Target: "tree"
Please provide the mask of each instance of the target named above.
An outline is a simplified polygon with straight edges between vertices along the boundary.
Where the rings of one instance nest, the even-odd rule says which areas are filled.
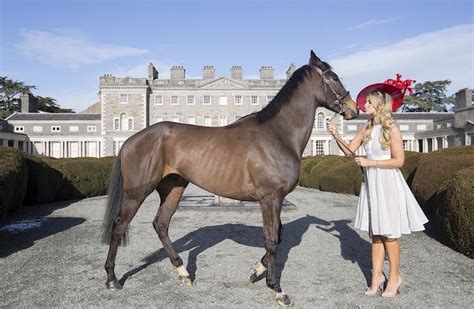
[[[423,83],[416,83],[413,89],[414,93],[410,96],[406,96],[404,99],[404,104],[401,110],[403,112],[429,112],[434,111],[441,112],[445,112],[450,110],[455,101],[454,96],[447,97],[446,92],[446,88],[451,84],[451,80],[440,80],[436,81],[427,81]]]
[[[38,104],[38,110],[51,113],[75,113],[70,109],[64,109],[62,108],[57,104],[55,99],[50,97],[45,97],[37,96]]]
[[[21,109],[20,98],[23,93],[29,93],[31,89],[35,89],[35,86],[27,85],[22,82],[14,81],[3,76],[0,76],[0,117],[4,118],[16,111],[20,111]]]

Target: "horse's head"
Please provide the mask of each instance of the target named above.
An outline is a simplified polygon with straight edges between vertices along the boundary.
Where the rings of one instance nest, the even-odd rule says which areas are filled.
[[[357,117],[359,113],[359,110],[355,101],[351,97],[349,93],[342,84],[336,73],[333,72],[330,65],[318,58],[311,49],[309,64],[310,67],[318,73],[316,76],[320,76],[320,83],[315,87],[317,88],[316,95],[316,99],[320,104],[320,105],[344,116],[344,119],[349,120]]]

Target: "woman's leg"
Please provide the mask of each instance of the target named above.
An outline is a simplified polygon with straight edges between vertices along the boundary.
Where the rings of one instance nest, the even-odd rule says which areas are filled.
[[[400,267],[400,243],[398,239],[384,238],[383,242],[389,258],[389,279],[384,294],[386,295],[393,296],[396,294],[401,282],[399,269]]]
[[[381,237],[377,235],[373,235],[371,248],[372,254],[372,274],[371,283],[370,287],[366,290],[366,295],[375,295],[378,291],[380,284],[384,282],[385,278],[383,274],[383,267],[385,255],[385,249]]]

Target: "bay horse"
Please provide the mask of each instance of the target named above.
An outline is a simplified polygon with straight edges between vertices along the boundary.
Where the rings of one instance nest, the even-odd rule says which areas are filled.
[[[126,240],[125,236],[128,225],[147,196],[157,189],[160,197],[160,206],[152,224],[171,262],[183,283],[192,285],[191,278],[168,235],[170,221],[189,182],[217,195],[243,201],[259,201],[262,214],[265,255],[252,267],[250,281],[254,282],[266,271],[266,284],[275,294],[275,299],[281,306],[292,306],[292,299],[280,288],[280,279],[275,276],[275,259],[281,238],[280,214],[284,197],[296,187],[298,181],[301,157],[312,132],[316,108],[320,106],[341,114],[348,120],[357,117],[359,112],[356,104],[328,63],[320,60],[311,50],[309,63],[296,70],[272,101],[260,111],[246,116],[227,126],[221,127],[208,127],[168,122],[161,122],[148,127],[131,136],[122,146],[114,165],[109,186],[109,195],[104,221],[104,241],[110,244],[105,266],[107,276],[106,287],[110,289],[122,289],[114,270],[118,245]]]

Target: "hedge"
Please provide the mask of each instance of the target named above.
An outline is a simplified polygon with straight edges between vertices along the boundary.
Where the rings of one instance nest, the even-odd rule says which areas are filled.
[[[473,204],[474,198],[474,166],[457,171],[454,175],[439,191],[434,200],[437,206],[436,213],[436,218],[438,229],[443,237],[449,244],[462,253],[474,259],[474,208]]]
[[[0,147],[0,217],[4,216],[9,212],[16,210],[23,202],[25,195],[27,185],[28,167],[23,159],[22,153],[17,149],[5,147]]]
[[[320,190],[325,191],[333,192],[350,194],[355,195],[359,195],[363,176],[361,168],[356,164],[353,158],[350,158],[350,160],[328,171],[323,172],[320,176]]]
[[[322,173],[332,169],[348,161],[346,157],[331,155],[327,156],[318,156],[314,157],[306,158],[300,172],[300,185],[307,187],[320,189],[320,176]]]
[[[414,176],[411,188],[418,201],[426,212],[431,213],[435,210],[434,198],[436,194],[446,181],[450,180],[456,172],[467,167],[474,166],[474,146],[455,147],[444,149],[429,153],[423,154],[418,164],[418,167]]]

